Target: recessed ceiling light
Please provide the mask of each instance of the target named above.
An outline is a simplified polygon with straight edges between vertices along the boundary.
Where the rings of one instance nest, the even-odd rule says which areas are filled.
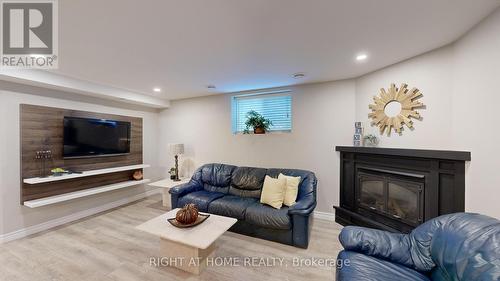
[[[207,88],[210,89],[216,89],[216,86],[214,85],[207,85]]]
[[[364,54],[359,54],[356,56],[356,60],[359,61],[363,61],[367,59],[368,57],[368,55],[363,53]]]
[[[155,87],[157,88],[153,88],[153,91],[156,92],[161,92],[161,88]]]
[[[305,74],[303,73],[296,73],[291,76],[295,79],[300,79],[305,77]]]

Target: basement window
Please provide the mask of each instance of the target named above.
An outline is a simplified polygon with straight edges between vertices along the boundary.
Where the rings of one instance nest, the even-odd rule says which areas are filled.
[[[269,130],[271,132],[291,132],[292,126],[292,99],[290,90],[280,90],[282,91],[264,92],[232,96],[232,130],[235,134],[244,132],[246,127],[245,123],[247,114],[250,111],[255,111],[271,121],[272,123]],[[253,128],[249,128],[251,132]]]

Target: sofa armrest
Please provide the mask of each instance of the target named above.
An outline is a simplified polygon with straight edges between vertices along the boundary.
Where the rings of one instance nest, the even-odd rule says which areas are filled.
[[[288,213],[290,215],[299,215],[306,216],[310,215],[316,206],[316,201],[315,194],[313,193],[309,193],[303,197],[289,208]]]
[[[412,243],[409,235],[396,233],[362,227],[352,226],[346,226],[339,235],[339,239],[345,250],[356,252],[397,263],[418,270],[424,270],[426,269],[415,264],[414,259],[414,249],[412,249]]]
[[[288,215],[292,217],[293,225],[292,231],[293,243],[294,246],[303,248],[307,248],[308,246],[311,228],[311,224],[312,218],[311,214],[316,206],[316,198],[314,192],[305,195],[296,202],[296,203],[289,207],[288,211]]]
[[[170,189],[169,192],[171,195],[175,195],[178,197],[184,196],[185,195],[196,191],[201,190],[202,187],[195,181],[191,180],[190,182],[176,186]]]

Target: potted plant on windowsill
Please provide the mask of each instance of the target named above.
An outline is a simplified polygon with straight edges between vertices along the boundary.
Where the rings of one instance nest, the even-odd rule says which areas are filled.
[[[246,128],[243,132],[245,134],[249,134],[250,132],[250,128],[254,128],[253,129],[254,134],[265,134],[269,129],[272,124],[272,121],[266,118],[257,112],[253,110],[252,110],[247,113],[246,118],[247,118],[245,122]]]

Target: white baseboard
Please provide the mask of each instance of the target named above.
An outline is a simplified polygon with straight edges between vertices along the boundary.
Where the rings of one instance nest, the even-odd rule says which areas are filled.
[[[141,199],[146,197],[161,193],[161,189],[155,189],[137,195],[112,202],[93,208],[82,211],[66,216],[52,220],[36,225],[21,229],[8,233],[0,235],[0,244],[18,239],[43,231],[71,222],[93,215],[130,203]]]
[[[313,214],[313,218],[321,220],[330,221],[334,222],[335,220],[335,215],[334,213],[324,212],[314,211]]]
[[[162,189],[155,189],[137,195],[112,202],[100,206],[75,213],[67,216],[52,220],[36,225],[21,229],[8,233],[0,235],[0,244],[15,240],[62,225],[68,223],[93,215],[133,202],[149,196],[162,193]],[[316,219],[335,222],[335,213],[314,211],[312,216]]]

